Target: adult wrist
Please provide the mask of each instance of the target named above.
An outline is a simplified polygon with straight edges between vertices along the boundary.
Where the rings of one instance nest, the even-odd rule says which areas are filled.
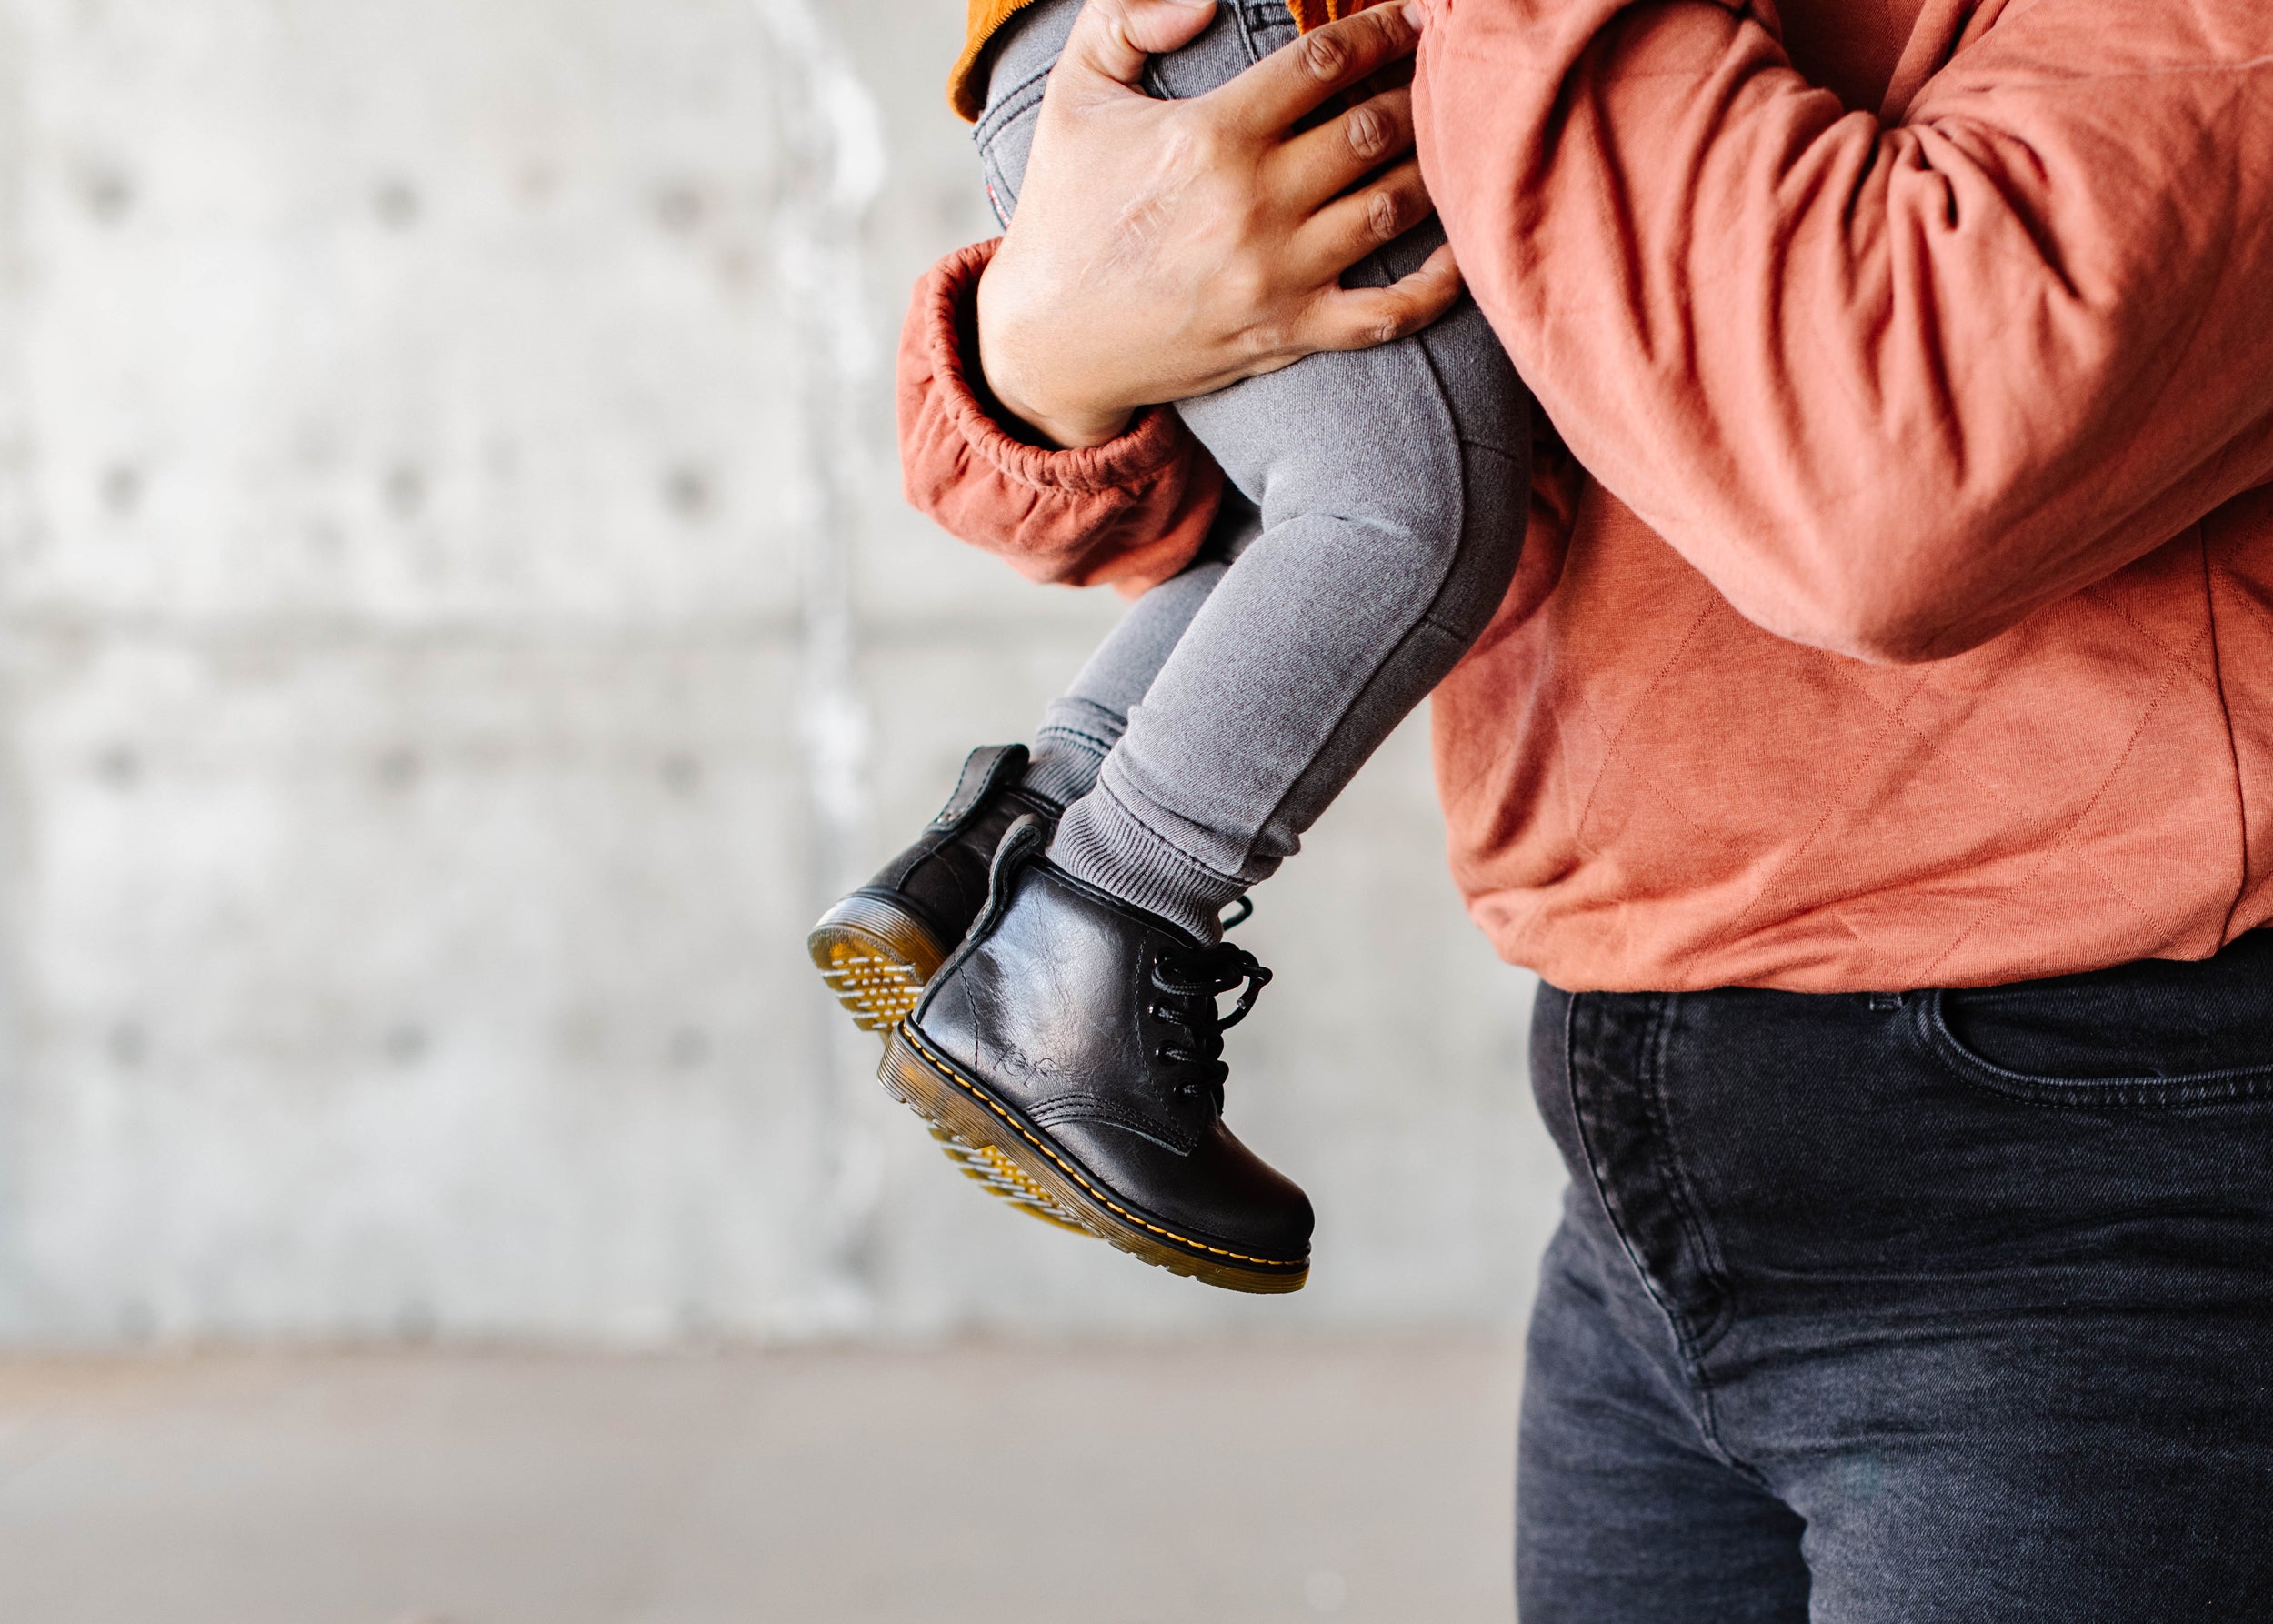
[[[970,304],[971,324],[964,337],[966,378],[990,396],[1003,428],[1016,435],[1022,427],[1028,443],[1052,449],[1081,450],[1103,446],[1126,433],[1136,408],[1053,401],[1019,364],[1022,357],[1047,346],[1047,339],[1023,330],[1015,302],[991,296],[993,260],[981,272]]]
[[[1205,475],[1183,471],[1195,465],[1197,448],[1175,412],[1168,407],[1142,407],[1131,415],[1122,433],[1096,446],[1070,449],[1046,446],[1005,421],[1005,412],[977,376],[974,362],[976,283],[998,245],[989,240],[946,255],[917,284],[902,336],[896,387],[903,458],[911,500],[928,513],[934,509],[919,486],[941,500],[976,468],[1028,500],[1157,492],[1172,485],[1211,511],[1219,476],[1204,456]]]
[[[1040,448],[1064,450],[1085,450],[1103,446],[1125,435],[1136,413],[1130,410],[1100,416],[1077,417],[1031,405],[1016,393],[1015,384],[1006,386],[986,370],[983,345],[975,340],[977,379],[991,396],[1002,426]]]

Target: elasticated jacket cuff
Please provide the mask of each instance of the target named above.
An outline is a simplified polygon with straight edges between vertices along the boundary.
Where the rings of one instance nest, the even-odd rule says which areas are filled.
[[[1072,585],[1112,584],[1137,591],[1177,573],[1200,548],[1219,503],[1224,477],[1170,409],[1146,407],[1121,436],[1098,446],[1060,451],[1029,445],[1006,433],[973,384],[968,365],[977,281],[999,244],[997,238],[949,254],[917,283],[903,332],[898,360],[897,407],[905,489],[908,501],[957,537],[1003,556],[1029,578]]]

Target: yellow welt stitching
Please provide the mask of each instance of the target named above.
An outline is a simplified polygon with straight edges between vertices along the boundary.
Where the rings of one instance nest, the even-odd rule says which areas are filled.
[[[1151,1223],[1115,1203],[1048,1145],[1011,1117],[999,1104],[965,1080],[953,1068],[952,1064],[930,1050],[904,1020],[897,1029],[940,1076],[984,1105],[1050,1158],[1096,1198],[1131,1223],[1188,1247],[1222,1257],[1274,1267],[1289,1268],[1298,1266],[1302,1261],[1254,1257],[1207,1245]]]

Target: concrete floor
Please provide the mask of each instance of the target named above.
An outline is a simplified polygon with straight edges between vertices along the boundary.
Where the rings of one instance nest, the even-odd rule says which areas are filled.
[[[1126,1347],[978,1346],[928,1352],[812,1351],[650,1358],[414,1353],[0,1361],[0,1619],[14,1624],[1267,1624],[1318,1619],[1457,1624],[1510,1619],[1507,1555],[1517,1358],[1505,1345],[1429,1343]]]

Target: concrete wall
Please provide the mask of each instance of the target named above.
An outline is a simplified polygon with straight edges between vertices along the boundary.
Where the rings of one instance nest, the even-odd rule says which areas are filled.
[[[1247,938],[1281,976],[1234,1045],[1233,1122],[1311,1189],[1323,1212],[1315,1285],[1292,1303],[1245,1302],[1154,1273],[979,1198],[868,1078],[876,1058],[810,979],[798,938],[820,904],[927,817],[968,744],[1018,735],[1116,610],[1112,599],[1042,591],[950,545],[899,505],[889,436],[888,348],[908,281],[937,251],[987,232],[969,148],[937,90],[961,27],[956,0],[0,0],[0,1340],[105,1344],[197,1338],[526,1338],[643,1342],[716,1336],[1504,1322],[1518,1310],[1558,1183],[1523,1095],[1524,978],[1493,961],[1445,879],[1421,730],[1409,726],[1261,902]]]

